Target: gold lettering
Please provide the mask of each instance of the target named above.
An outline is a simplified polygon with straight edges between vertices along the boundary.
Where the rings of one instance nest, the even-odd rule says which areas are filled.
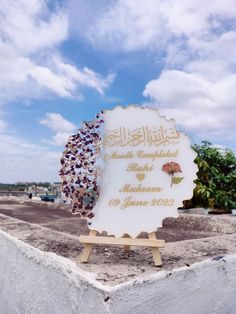
[[[129,151],[125,153],[120,153],[116,151],[114,151],[111,155],[111,159],[130,159],[134,158],[134,153],[131,151]]]
[[[130,151],[123,153],[117,152],[119,151],[114,151],[110,154],[104,154],[103,157],[104,160],[117,159],[132,159],[136,157],[140,159],[150,159],[153,161],[160,158],[174,158],[178,156],[179,155],[179,151],[178,149],[174,151],[166,150],[168,151],[163,150],[151,152],[146,152],[143,150],[134,151]]]
[[[127,171],[130,172],[145,172],[152,171],[154,169],[153,165],[148,165],[146,162],[144,166],[140,166],[136,163],[132,163],[127,166]]]
[[[155,151],[155,152],[148,153],[143,150],[138,151],[136,152],[136,156],[139,158],[152,159],[150,160],[155,161],[155,159],[162,158],[173,158],[178,156],[179,152],[178,148],[175,152],[169,150],[167,151],[162,151],[164,150],[159,151]]]
[[[172,206],[174,203],[174,199],[152,199],[151,203],[149,204],[152,206]]]
[[[123,201],[125,202],[121,205],[121,209],[125,209],[125,208],[137,206],[137,207],[144,206],[148,206],[149,202],[147,201],[141,201],[133,200],[131,196],[129,197],[128,197]]]
[[[159,125],[161,126],[153,126],[151,127],[147,126],[143,126],[139,128],[132,130],[128,128],[124,127],[120,127],[116,129],[108,130],[103,140],[103,145],[111,147],[118,146],[122,147],[126,146],[135,147],[141,144],[151,146],[169,145],[174,143],[178,143],[176,139],[179,139],[179,132],[177,132],[175,128],[171,128],[167,126]]]
[[[147,193],[145,192],[156,193],[161,192],[162,188],[158,187],[159,186],[149,187],[145,187],[140,184],[137,186],[132,186],[129,184],[125,184],[122,189],[119,190],[120,193],[138,193]]]

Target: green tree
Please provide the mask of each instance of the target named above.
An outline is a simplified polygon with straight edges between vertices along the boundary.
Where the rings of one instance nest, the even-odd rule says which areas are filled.
[[[236,156],[231,150],[225,149],[224,150],[213,147],[211,143],[203,140],[201,144],[196,144],[192,147],[198,155],[195,161],[199,167],[198,178],[196,181],[196,187],[194,190],[194,195],[192,199],[192,206],[200,206],[214,208],[222,208],[228,210],[236,207]]]

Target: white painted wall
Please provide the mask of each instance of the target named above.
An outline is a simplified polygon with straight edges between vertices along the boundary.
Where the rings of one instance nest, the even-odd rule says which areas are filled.
[[[111,299],[111,313],[141,314],[145,313],[150,314],[227,314],[236,314],[236,255],[230,255],[218,261],[206,261],[192,265],[191,267],[186,267],[169,272],[158,273],[145,281],[134,281],[133,284],[125,284],[112,292]]]
[[[209,260],[169,272],[163,271],[148,277],[132,281],[112,287],[105,286],[96,281],[90,274],[84,272],[69,260],[50,253],[45,253],[22,242],[5,233],[0,230],[0,314],[20,313],[41,314],[69,314],[73,313],[92,314],[108,313],[117,314],[159,314],[217,314],[236,313],[236,255],[227,256],[216,261]]]
[[[102,314],[107,313],[106,304],[103,300],[107,295],[106,290],[101,284],[97,283],[84,272],[80,270],[69,260],[50,253],[44,253],[16,239],[1,231],[0,232],[0,314],[25,313],[36,314],[48,314],[95,313]]]

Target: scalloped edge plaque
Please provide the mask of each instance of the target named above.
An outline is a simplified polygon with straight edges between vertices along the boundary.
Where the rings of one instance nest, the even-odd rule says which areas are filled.
[[[193,181],[196,179],[197,166],[194,162],[196,154],[191,147],[190,139],[182,132],[177,131],[174,119],[168,120],[158,114],[158,110],[151,108],[131,105],[125,108],[119,106],[111,110],[104,110],[103,115],[104,122],[103,129],[104,133],[98,155],[104,162],[99,197],[93,209],[93,216],[88,227],[99,232],[105,231],[109,234],[118,237],[128,235],[134,239],[142,232],[150,233],[161,227],[164,217],[178,217],[178,207],[182,206],[183,200],[191,199],[195,185]]]

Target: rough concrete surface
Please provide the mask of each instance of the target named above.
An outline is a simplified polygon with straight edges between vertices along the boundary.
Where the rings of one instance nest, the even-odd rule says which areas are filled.
[[[72,216],[68,207],[44,203],[36,204],[24,201],[18,202],[2,200],[0,204],[0,249],[0,269],[5,271],[0,271],[0,314],[19,313],[123,313],[182,313],[222,313],[236,313],[236,302],[234,297],[236,285],[236,244],[236,218],[229,215],[215,216],[183,214],[177,219],[165,219],[163,228],[157,231],[158,237],[169,241],[161,251],[163,263],[162,267],[154,267],[150,249],[136,247],[126,254],[121,247],[113,246],[95,246],[89,264],[82,264],[78,258],[82,248],[78,240],[78,235],[89,233],[86,224],[77,216]]]
[[[144,276],[161,271],[192,264],[212,257],[228,254],[236,253],[236,217],[226,216],[211,216],[203,215],[181,214],[178,219],[170,218],[164,219],[163,228],[158,229],[157,237],[167,241],[165,248],[161,250],[163,265],[162,267],[154,267],[152,254],[150,248],[138,247],[133,247],[130,252],[125,252],[120,246],[94,246],[93,253],[91,257],[90,263],[86,264],[80,262],[79,256],[83,248],[78,239],[79,234],[88,234],[88,229],[84,220],[72,215],[69,206],[46,203],[34,203],[22,200],[22,203],[2,200],[0,204],[0,228],[0,229],[25,242],[43,251],[55,253],[68,258],[77,264],[81,269],[95,273],[98,281],[113,285],[124,282],[138,276]]]
[[[0,314],[27,313],[54,314],[89,313],[107,313],[104,300],[107,296],[105,287],[96,282],[69,260],[50,253],[46,254],[0,231],[0,251],[1,255],[0,264]]]
[[[141,277],[111,287],[100,283],[88,273],[83,271],[69,260],[52,253],[45,253],[20,241],[0,230],[0,253],[2,257],[0,261],[0,313],[5,314],[17,313],[68,314],[76,313],[91,314],[103,314],[107,313],[118,314],[144,314],[185,314],[207,314],[211,313],[220,314],[229,313],[234,314],[236,310],[235,294],[236,284],[236,254],[230,256],[217,258],[170,271],[164,271],[141,278]]]

